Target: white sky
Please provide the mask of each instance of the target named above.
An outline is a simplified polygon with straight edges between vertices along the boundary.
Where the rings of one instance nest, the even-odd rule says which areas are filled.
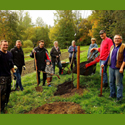
[[[29,12],[30,17],[32,18],[32,22],[35,23],[37,18],[37,17],[41,17],[43,19],[44,23],[48,24],[49,25],[54,26],[54,13],[56,13],[56,11],[54,10],[24,10],[24,14],[25,12]],[[92,11],[90,10],[79,10],[81,14],[82,18],[85,18],[89,16],[90,14],[91,16]]]

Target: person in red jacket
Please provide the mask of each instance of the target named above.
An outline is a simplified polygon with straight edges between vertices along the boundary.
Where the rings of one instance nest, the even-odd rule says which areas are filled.
[[[100,67],[103,63],[104,65],[104,63],[106,60],[110,52],[110,49],[113,44],[113,41],[109,38],[106,36],[106,34],[105,30],[101,30],[99,33],[102,40],[100,47],[101,48],[93,48],[92,47],[91,52],[94,50],[98,50],[96,51],[100,52]],[[104,66],[103,81],[103,87],[106,88],[108,87],[108,83],[107,72],[107,65]],[[100,75],[101,73],[101,67],[100,68]]]

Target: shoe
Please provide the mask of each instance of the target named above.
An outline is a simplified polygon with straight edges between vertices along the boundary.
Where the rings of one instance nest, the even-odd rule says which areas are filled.
[[[113,102],[120,103],[122,102],[122,99],[118,99]]]
[[[116,98],[116,96],[109,96],[109,98]]]
[[[47,85],[50,87],[51,87],[51,85]]]

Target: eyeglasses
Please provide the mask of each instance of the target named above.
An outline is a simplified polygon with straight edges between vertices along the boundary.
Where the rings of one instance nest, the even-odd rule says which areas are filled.
[[[119,40],[122,38],[114,38],[116,41],[118,39]]]

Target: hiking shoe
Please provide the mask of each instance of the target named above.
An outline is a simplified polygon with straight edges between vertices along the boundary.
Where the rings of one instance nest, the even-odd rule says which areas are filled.
[[[109,98],[116,98],[116,96],[109,96]]]
[[[51,85],[47,85],[50,87],[51,87]]]
[[[118,99],[113,102],[120,103],[122,102],[122,99]]]
[[[17,88],[14,90],[18,91],[21,89]]]

